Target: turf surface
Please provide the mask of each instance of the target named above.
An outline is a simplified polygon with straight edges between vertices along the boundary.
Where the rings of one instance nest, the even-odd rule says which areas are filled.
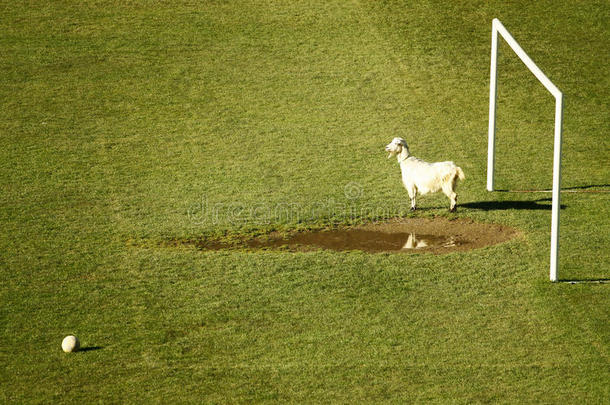
[[[490,31],[492,18],[498,17],[565,96],[563,188],[579,192],[562,194],[560,280],[610,280],[608,60],[610,47],[608,2],[392,1],[103,2],[4,3],[0,7],[0,225],[0,402],[28,403],[137,402],[491,402],[602,403],[610,398],[610,291],[607,284],[548,283],[550,194],[487,192],[485,186]],[[466,218],[516,227],[523,235],[511,242],[466,253],[400,256],[362,253],[207,252],[159,247],[172,238],[225,237],[363,222],[397,216]],[[551,186],[553,99],[502,42],[498,88],[498,189],[543,189]],[[455,160],[465,171],[458,214],[448,214],[443,195],[420,198],[420,211],[411,214],[395,160],[387,160],[382,148],[395,135],[406,138],[414,154],[427,160]],[[59,346],[67,334],[78,335],[85,352],[65,355]]]

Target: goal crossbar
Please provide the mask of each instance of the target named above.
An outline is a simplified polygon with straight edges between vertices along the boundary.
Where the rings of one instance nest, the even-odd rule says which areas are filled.
[[[563,107],[563,94],[531,59],[499,20],[495,18],[492,23],[491,65],[490,76],[490,92],[489,115],[488,144],[487,191],[494,191],[495,142],[496,118],[498,34],[502,36],[506,42],[526,66],[555,98],[555,118],[554,137],[553,172],[552,203],[550,266],[550,281],[557,281],[559,238],[560,194],[561,172],[561,154]]]

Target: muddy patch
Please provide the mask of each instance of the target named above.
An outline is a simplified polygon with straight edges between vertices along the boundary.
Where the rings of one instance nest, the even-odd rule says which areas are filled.
[[[397,219],[386,222],[372,223],[358,226],[288,233],[273,233],[255,238],[226,241],[211,239],[187,240],[172,240],[169,245],[189,245],[201,250],[218,250],[233,249],[299,251],[312,251],[321,249],[339,251],[362,251],[372,253],[388,252],[393,253],[404,253],[423,252],[439,254],[476,249],[504,242],[516,237],[518,233],[515,229],[495,224],[486,224],[465,220],[451,220],[443,218],[426,219],[418,218],[416,219]]]

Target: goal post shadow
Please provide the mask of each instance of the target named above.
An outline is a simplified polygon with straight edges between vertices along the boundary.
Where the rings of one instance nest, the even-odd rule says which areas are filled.
[[[488,142],[487,191],[494,191],[495,142],[496,120],[497,76],[498,37],[501,36],[526,66],[534,75],[555,98],[555,116],[554,139],[553,168],[553,175],[551,221],[550,276],[551,282],[558,282],[559,222],[560,212],[561,156],[563,107],[563,94],[550,80],[526,53],[500,21],[496,17],[492,22],[492,32],[491,53],[489,115]]]

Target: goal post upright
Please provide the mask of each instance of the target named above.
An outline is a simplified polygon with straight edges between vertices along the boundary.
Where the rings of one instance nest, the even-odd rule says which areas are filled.
[[[496,119],[497,80],[497,67],[498,45],[498,32],[496,28],[496,23],[497,19],[493,19],[492,25],[491,63],[490,76],[489,122],[488,133],[488,155],[487,178],[487,191],[494,191],[494,176],[495,154],[495,141]]]
[[[540,69],[527,54],[498,19],[494,17],[492,24],[491,60],[490,79],[490,93],[488,139],[487,191],[494,191],[495,142],[496,118],[498,37],[498,35],[502,36],[509,46],[527,67],[555,98],[555,116],[554,139],[553,168],[552,208],[551,229],[550,270],[550,280],[554,282],[558,280],[557,276],[559,243],[560,190],[561,176],[561,155],[563,108],[563,94]]]
[[[556,97],[555,117],[554,140],[553,175],[552,202],[551,238],[550,269],[550,280],[555,283],[558,279],[557,277],[558,263],[559,239],[560,200],[561,166],[562,132],[563,110],[563,97],[561,91]]]

